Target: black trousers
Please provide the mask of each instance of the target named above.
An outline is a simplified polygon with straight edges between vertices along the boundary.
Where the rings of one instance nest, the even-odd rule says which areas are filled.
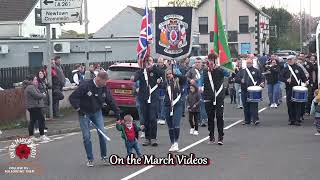
[[[289,119],[290,122],[299,122],[301,117],[302,109],[304,103],[294,102],[291,100],[292,94],[292,90],[286,90],[286,94],[287,96],[286,98],[288,111]]]
[[[205,102],[205,106],[206,112],[208,116],[208,128],[210,140],[213,140],[214,136],[215,124],[214,120],[216,116],[217,122],[217,126],[219,138],[222,138],[224,135],[223,129],[224,127],[223,113],[224,109],[224,103],[222,99],[222,102],[217,102],[217,104],[213,106],[213,102]]]
[[[145,127],[144,131],[145,133],[145,139],[151,140],[152,139],[156,139],[157,137],[157,111],[159,102],[156,100],[152,100],[150,104],[149,104],[146,102],[141,102],[140,105],[141,111],[143,116],[143,120],[144,120],[143,124]]]
[[[200,118],[200,112],[189,112],[189,119],[190,127],[193,128],[197,131],[198,131],[198,122]]]
[[[44,135],[45,121],[44,114],[43,116],[42,109],[40,108],[31,108],[27,110],[30,112],[30,120],[28,128],[29,132],[29,136],[33,136],[34,134],[34,125],[36,121],[38,121],[39,127],[39,129],[40,135]]]

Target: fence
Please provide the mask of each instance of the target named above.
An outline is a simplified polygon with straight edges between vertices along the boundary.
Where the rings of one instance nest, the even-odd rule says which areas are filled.
[[[12,122],[12,120],[16,120],[25,114],[25,102],[24,93],[23,89],[19,88],[21,89],[12,89],[1,91],[0,92],[0,125],[3,124],[10,122]]]
[[[43,67],[12,67],[10,68],[0,68],[0,87],[4,89],[9,89],[14,87],[13,84],[16,83],[21,82],[25,79],[28,74],[35,74]],[[74,70],[76,64],[62,64],[62,68],[64,71],[66,78],[70,79],[71,81],[72,75],[72,70]],[[107,62],[96,62],[96,64],[100,64],[104,69],[106,69],[111,65],[115,63],[114,61],[109,61]],[[134,62],[132,61],[121,61],[124,62]]]

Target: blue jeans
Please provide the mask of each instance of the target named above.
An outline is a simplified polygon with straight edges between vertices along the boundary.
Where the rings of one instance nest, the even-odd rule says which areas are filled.
[[[164,105],[164,96],[160,96],[159,99],[159,104],[157,113],[157,117],[158,119],[163,120],[165,119],[164,112],[163,113],[164,109],[163,111]]]
[[[184,92],[181,97],[182,107],[182,115],[185,115],[185,111],[186,101],[187,96]]]
[[[252,120],[253,124],[254,123],[258,120],[258,103],[256,102],[247,102],[248,92],[242,90],[241,94],[242,102],[243,102],[245,122],[246,124],[250,124]]]
[[[207,112],[206,114],[205,104],[203,99],[201,99],[200,104],[200,121],[199,122],[200,124],[205,122],[206,119],[208,119]]]
[[[241,95],[241,85],[237,83],[235,83],[234,86],[235,86],[236,96],[236,101],[239,106],[243,106]]]
[[[270,104],[276,103],[277,104],[279,103],[280,91],[280,83],[278,82],[275,84],[268,84],[268,93]]]
[[[134,148],[137,154],[139,158],[140,157],[142,156],[139,144],[138,143],[137,139],[133,140],[135,141],[126,141],[125,143],[127,151],[127,155],[129,156],[133,153],[132,152]]]
[[[169,133],[170,140],[172,144],[176,142],[178,142],[180,131],[180,123],[182,116],[182,101],[180,100],[174,107],[173,112],[173,116],[170,116],[171,108],[170,106],[165,106],[165,114],[167,125],[168,125]]]
[[[80,126],[82,133],[83,137],[83,141],[87,156],[88,161],[89,160],[93,160],[94,159],[93,157],[92,146],[90,128],[90,120],[102,131],[105,133],[106,131],[104,127],[104,121],[101,110],[94,113],[88,113],[83,116],[80,116]],[[97,131],[99,137],[100,147],[101,156],[102,158],[106,158],[107,152],[106,141],[102,135]]]

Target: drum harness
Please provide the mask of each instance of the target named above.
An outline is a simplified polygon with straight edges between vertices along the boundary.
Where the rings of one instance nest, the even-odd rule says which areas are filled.
[[[158,84],[157,84],[153,87],[151,88],[148,81],[148,76],[147,71],[145,68],[144,70],[143,74],[144,72],[144,76],[148,89],[149,87],[149,97],[147,102],[148,102],[149,105],[151,102],[151,94],[158,88]]]
[[[173,93],[171,87],[171,86],[169,83],[167,89],[169,97],[171,103],[171,107],[170,116],[173,116],[173,111],[174,107],[178,101],[179,101],[181,97],[181,93],[179,93],[177,97],[175,98],[177,99],[172,100],[173,98]]]
[[[215,87],[213,81],[212,76],[210,71],[208,71],[208,75],[211,87],[213,92],[215,92],[214,100],[213,105],[216,105],[216,99],[217,97],[221,92],[223,88],[223,82],[221,85],[218,91],[215,90]]]
[[[251,73],[248,68],[245,68],[247,73],[251,80],[255,87],[256,85],[257,82],[255,82],[253,77]]]
[[[291,66],[288,64],[288,66],[289,70],[294,78],[298,84],[299,86],[301,82],[300,79],[299,81]]]

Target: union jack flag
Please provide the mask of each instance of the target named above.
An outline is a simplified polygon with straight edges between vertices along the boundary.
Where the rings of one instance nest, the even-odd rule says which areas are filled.
[[[148,7],[146,5],[144,15],[142,19],[141,27],[137,49],[138,63],[140,67],[143,67],[143,61],[147,55],[150,55],[150,52],[151,50],[149,46],[149,42],[152,41],[152,33],[150,20],[149,11]]]

